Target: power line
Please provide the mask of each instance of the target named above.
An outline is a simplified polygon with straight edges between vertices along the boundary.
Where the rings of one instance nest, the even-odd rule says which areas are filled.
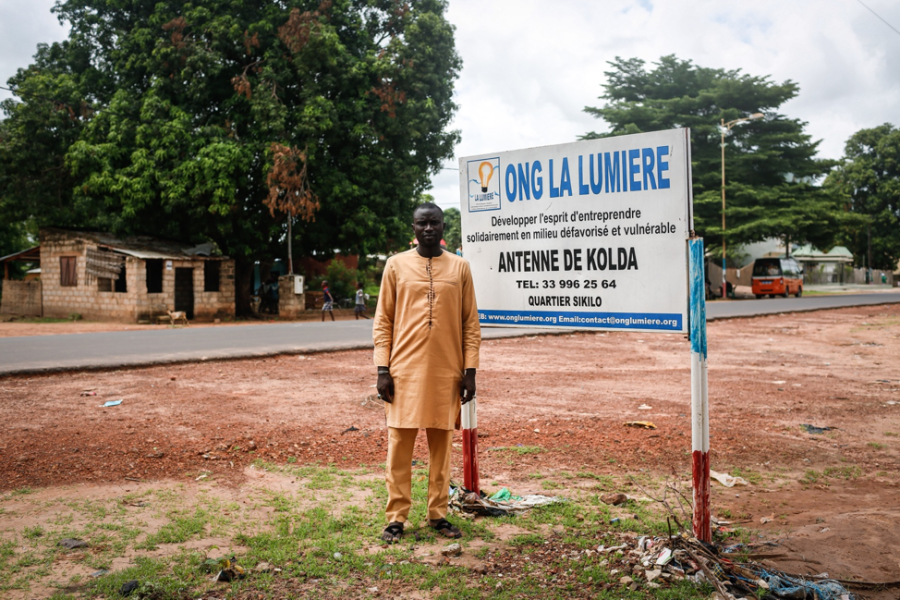
[[[864,3],[860,0],[856,1],[868,10],[885,24],[896,33],[900,36],[900,31],[882,17],[871,8]]]

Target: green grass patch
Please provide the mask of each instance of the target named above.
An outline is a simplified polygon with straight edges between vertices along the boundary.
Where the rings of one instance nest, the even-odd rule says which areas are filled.
[[[175,544],[182,543],[204,532],[209,522],[209,513],[197,508],[193,515],[175,515],[170,522],[164,525],[154,534],[150,535],[136,548],[140,549],[155,550],[159,544]]]
[[[539,446],[521,445],[516,446],[492,448],[491,450],[497,452],[508,452],[523,455],[539,454],[546,451],[545,449]]]
[[[803,483],[814,484],[824,477],[824,474],[813,469],[807,469],[804,474],[800,481]]]
[[[600,501],[601,487],[615,487],[616,477],[586,473],[538,475],[544,489],[557,490],[576,477],[597,483],[596,487],[570,489],[566,502],[535,509],[515,517],[466,519],[452,513],[449,517],[463,532],[463,552],[510,567],[479,576],[454,561],[435,564],[434,555],[451,542],[427,527],[427,468],[414,467],[412,481],[413,504],[403,541],[387,548],[377,542],[384,525],[386,492],[382,477],[371,477],[371,469],[345,470],[329,465],[274,464],[256,460],[253,467],[289,477],[290,486],[251,487],[239,498],[217,494],[216,485],[196,484],[169,486],[101,501],[58,499],[45,504],[50,517],[35,525],[12,532],[0,544],[0,590],[29,590],[37,581],[59,587],[58,600],[68,596],[117,598],[123,582],[136,578],[142,585],[134,594],[155,600],[184,600],[202,597],[367,597],[366,588],[379,587],[379,595],[390,596],[414,590],[435,590],[433,598],[551,599],[575,597],[644,600],[649,590],[642,587],[635,592],[619,587],[603,561],[611,559],[621,569],[620,558],[583,552],[602,544],[618,543],[612,533],[627,531],[640,535],[666,534],[665,517],[656,503],[633,502],[626,507],[611,507]],[[210,582],[218,559],[234,554],[249,577],[227,584]],[[700,600],[712,590],[679,585],[652,591],[655,598]],[[62,582],[51,582],[53,565],[63,558],[82,568]],[[66,551],[55,544],[65,536],[90,541],[90,551]],[[137,555],[127,566],[94,579],[83,574],[119,563],[114,558]],[[635,479],[651,491],[662,483],[647,474],[638,474]],[[264,560],[281,570],[263,575],[252,570]],[[519,450],[539,447],[515,447],[507,449],[512,456]],[[505,541],[508,528],[514,527],[515,536]],[[522,565],[521,556],[532,557]]]
[[[758,472],[749,469],[735,468],[730,471],[731,476],[741,477],[749,483],[753,485],[759,485],[762,481],[762,475]]]
[[[855,479],[861,476],[862,474],[860,467],[853,465],[847,465],[849,466],[833,467],[827,467],[824,471],[824,475],[831,478],[850,479]]]

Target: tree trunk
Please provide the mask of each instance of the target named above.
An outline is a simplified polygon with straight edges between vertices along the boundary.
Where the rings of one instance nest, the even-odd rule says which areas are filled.
[[[288,263],[288,274],[293,276],[294,272],[293,268],[292,251],[292,216],[288,213],[288,231],[287,235]]]

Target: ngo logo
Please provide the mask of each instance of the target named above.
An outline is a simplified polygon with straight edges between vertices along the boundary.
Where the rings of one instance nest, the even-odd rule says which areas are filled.
[[[499,210],[501,205],[500,174],[499,158],[490,158],[467,162],[467,168],[468,204],[469,212],[474,212],[492,210]]]

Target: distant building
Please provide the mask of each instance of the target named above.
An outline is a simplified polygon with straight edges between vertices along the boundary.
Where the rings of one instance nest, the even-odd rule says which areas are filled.
[[[29,281],[4,280],[1,314],[66,318],[75,313],[86,319],[124,322],[149,321],[171,310],[184,311],[190,319],[211,319],[235,316],[234,261],[225,256],[213,256],[211,244],[194,246],[145,237],[119,238],[107,233],[77,231],[46,227],[40,231],[40,246],[28,251],[31,257],[39,253],[40,279]],[[20,253],[0,260],[23,260]]]
[[[853,255],[848,249],[842,246],[836,246],[827,252],[823,252],[809,245],[798,247],[791,255],[800,263],[804,270],[804,278],[807,282],[819,284],[834,283],[846,283],[852,271]]]

